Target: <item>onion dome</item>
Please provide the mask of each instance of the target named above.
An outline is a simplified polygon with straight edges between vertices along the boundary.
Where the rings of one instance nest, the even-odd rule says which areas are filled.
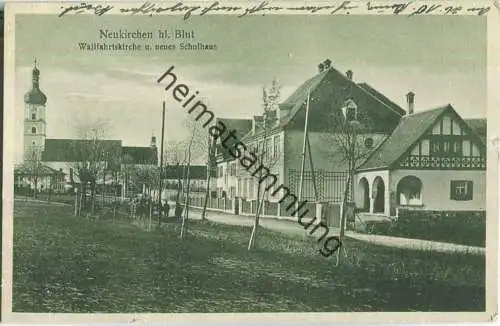
[[[36,61],[35,59],[34,69],[33,67],[32,74],[32,89],[24,95],[24,100],[26,104],[41,105],[45,105],[47,101],[47,98],[45,94],[40,90],[39,86],[39,82],[40,72],[36,65]]]

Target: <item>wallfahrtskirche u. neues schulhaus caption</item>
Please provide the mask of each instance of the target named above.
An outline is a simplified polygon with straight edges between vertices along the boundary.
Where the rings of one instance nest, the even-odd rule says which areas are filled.
[[[203,51],[210,50],[214,51],[218,49],[216,44],[205,44],[200,42],[194,43],[181,43],[177,44],[173,43],[157,44],[148,44],[126,43],[113,43],[109,44],[100,42],[79,42],[78,46],[81,51],[154,51],[171,51],[180,50]]]
[[[78,46],[81,51],[159,51],[192,50],[196,51],[213,50],[218,50],[217,45],[202,42],[195,40],[197,37],[195,31],[191,29],[169,28],[158,29],[156,33],[150,31],[121,29],[117,30],[99,29],[99,34],[100,42],[79,42]],[[165,43],[140,43],[136,40],[152,40],[155,39],[168,41]],[[116,40],[116,42],[110,43],[104,42],[107,40]],[[134,40],[133,43],[117,40]],[[174,41],[182,41],[181,43]]]

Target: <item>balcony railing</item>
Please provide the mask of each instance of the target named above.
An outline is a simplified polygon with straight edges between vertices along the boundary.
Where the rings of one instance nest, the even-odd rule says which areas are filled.
[[[419,155],[410,155],[400,163],[400,168],[409,168],[432,169],[486,169],[486,160],[484,156],[441,156]]]

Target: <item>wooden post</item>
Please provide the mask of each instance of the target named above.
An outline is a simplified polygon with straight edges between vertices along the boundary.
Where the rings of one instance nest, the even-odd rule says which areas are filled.
[[[306,134],[306,138],[309,155],[309,160],[311,169],[313,185],[314,189],[315,201],[318,202],[318,197],[319,199],[316,182],[315,171],[313,162],[311,149],[310,142],[308,134]]]
[[[77,188],[73,189],[76,190],[75,193],[75,198],[74,213],[76,217],[78,214],[78,190]]]
[[[305,117],[304,133],[302,151],[301,170],[300,174],[299,189],[297,205],[299,205],[299,204],[302,199],[303,184],[304,178],[305,161],[306,149],[307,140],[308,126],[309,103],[310,101],[310,89],[308,92]],[[298,213],[297,211],[297,215],[298,217]]]
[[[161,134],[160,155],[160,163],[159,180],[158,201],[159,207],[158,220],[158,224],[162,223],[161,222],[162,214],[162,183],[163,161],[163,150],[164,140],[165,118],[166,104],[164,100],[163,102],[162,115],[162,127]],[[168,202],[168,197],[167,200]]]

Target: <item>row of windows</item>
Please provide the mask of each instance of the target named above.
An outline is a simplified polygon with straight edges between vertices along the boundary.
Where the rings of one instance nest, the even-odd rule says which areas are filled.
[[[266,141],[266,147],[264,152],[264,140],[261,140],[252,144],[248,147],[250,151],[257,155],[264,154],[264,159],[278,158],[280,154],[280,142],[281,138],[280,135],[275,135],[274,137],[270,138]],[[237,172],[237,162],[232,162],[225,170],[223,166],[219,166],[217,170],[217,178],[226,178],[229,176],[236,176]]]
[[[228,169],[226,169],[226,174],[224,174],[224,168],[223,166],[219,166],[217,172],[217,177],[219,178],[226,177],[226,179],[228,175],[231,176],[236,176],[236,163],[234,162],[232,163],[230,163]],[[229,173],[227,173],[227,170],[229,170]]]
[[[260,140],[254,143],[251,143],[249,147],[251,151],[252,151],[258,156],[264,154],[265,159],[275,158],[279,157],[280,153],[280,143],[281,139],[280,135],[276,135],[273,137],[271,137],[265,140]]]
[[[453,139],[443,139],[439,137],[435,138],[430,138],[430,154],[438,156],[462,156],[463,152],[463,148],[462,147],[463,141],[461,138]]]

